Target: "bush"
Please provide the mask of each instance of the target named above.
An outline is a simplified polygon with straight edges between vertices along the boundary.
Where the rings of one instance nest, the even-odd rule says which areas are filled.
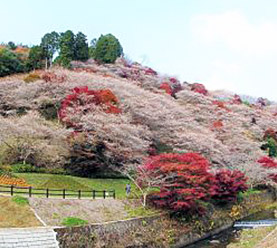
[[[269,157],[265,156],[263,157],[261,157],[257,162],[261,164],[262,164],[263,167],[268,168],[277,168],[277,162],[273,159]]]
[[[177,154],[171,153],[166,154],[161,154],[156,156],[150,157],[146,164],[144,165],[143,169],[148,172],[148,174],[152,180],[152,182],[157,182],[155,186],[160,188],[160,192],[154,193],[150,196],[150,201],[152,201],[154,205],[174,211],[176,213],[194,213],[203,214],[205,210],[205,201],[209,200],[215,191],[215,180],[213,175],[208,172],[209,167],[209,163],[205,158],[198,154],[194,153]]]
[[[28,83],[37,81],[37,80],[41,79],[39,74],[35,73],[32,73],[28,74],[24,79],[23,78],[24,82]]]
[[[75,217],[67,217],[63,219],[62,224],[63,225],[64,225],[68,227],[83,225],[88,224],[88,221]]]
[[[171,87],[168,83],[164,82],[166,83],[162,83],[159,88],[165,91],[167,94],[172,95],[172,91]]]
[[[60,75],[56,74],[53,72],[46,72],[44,73],[43,73],[41,77],[45,82],[58,83],[62,83],[66,81],[67,79],[66,75],[62,74]]]
[[[45,101],[41,103],[39,107],[39,113],[47,120],[54,120],[58,118],[58,104],[56,104],[51,101]]]
[[[101,36],[97,41],[94,53],[94,59],[99,62],[102,63],[114,63],[116,59],[122,55],[123,54],[123,50],[121,45],[116,37],[111,34],[106,34],[108,35],[101,35]]]
[[[273,138],[271,137],[267,139],[267,143],[263,144],[261,147],[262,150],[267,150],[268,152],[268,156],[273,157],[277,157],[277,141]]]
[[[241,172],[237,170],[232,171],[228,170],[224,169],[226,170],[221,170],[216,173],[215,178],[215,186],[216,184],[215,193],[213,199],[219,202],[225,204],[229,202],[233,202],[237,200],[237,195],[238,197],[239,192],[243,192],[247,190],[248,188],[247,183],[246,185],[247,179],[244,173]]]
[[[15,164],[11,166],[12,172],[17,173],[30,173],[32,172],[41,173],[45,172],[45,168],[39,168],[30,164],[24,164],[18,163],[20,164]]]
[[[271,139],[269,138],[273,138],[276,142],[277,140],[277,133],[274,129],[270,128],[268,128],[264,133],[263,139],[266,140]]]
[[[205,95],[208,95],[208,92],[203,84],[197,83],[193,83],[191,86],[191,90],[198,93]]]
[[[29,200],[27,198],[20,196],[14,196],[13,198],[12,196],[12,201],[19,205],[29,205]]]
[[[118,100],[114,94],[109,89],[103,90],[89,90],[87,86],[85,87],[77,87],[73,89],[73,94],[67,95],[65,99],[62,101],[60,110],[59,111],[59,117],[67,126],[74,127],[79,127],[78,122],[77,124],[75,120],[72,116],[74,112],[74,116],[81,115],[85,114],[94,109],[94,106],[101,106],[104,112],[114,114],[118,114],[122,112],[118,107]]]

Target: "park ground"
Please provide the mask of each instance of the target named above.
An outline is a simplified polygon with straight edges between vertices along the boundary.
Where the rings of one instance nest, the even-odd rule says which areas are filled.
[[[61,199],[61,197],[53,197],[48,199],[40,196],[28,198],[27,195],[16,195],[12,197],[5,195],[0,196],[0,210],[4,209],[0,213],[0,227],[23,227],[38,226],[43,225],[37,219],[34,212],[43,220],[44,224],[51,226],[58,226],[67,225],[65,219],[70,218],[84,220],[84,223],[98,223],[110,221],[126,219],[135,217],[152,215],[158,212],[152,209],[143,209],[138,198],[139,195],[133,184],[131,184],[132,188],[132,193],[127,200],[126,196],[125,189],[127,183],[131,183],[128,179],[96,179],[84,178],[66,175],[43,174],[37,173],[17,173],[16,176],[25,179],[28,184],[35,188],[45,188],[92,191],[93,190],[115,190],[116,194],[116,199],[109,198],[107,199],[98,199],[94,200],[88,197],[84,199]]]

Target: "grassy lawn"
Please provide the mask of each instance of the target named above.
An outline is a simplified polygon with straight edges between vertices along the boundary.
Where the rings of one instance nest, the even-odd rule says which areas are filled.
[[[37,219],[34,214],[30,209],[27,199],[15,197],[14,198],[8,197],[0,197],[0,226],[1,228],[14,227],[27,227],[42,226],[42,225]]]
[[[37,173],[16,173],[16,177],[17,176],[26,180],[26,182],[36,188],[48,188],[57,189],[80,190],[88,191],[95,190],[116,190],[116,198],[122,199],[126,198],[125,193],[125,188],[126,184],[131,182],[127,179],[95,179],[78,177],[66,175],[45,174]],[[133,192],[136,191],[135,186],[131,184],[132,190]]]
[[[241,231],[241,233],[240,238],[238,242],[229,244],[227,247],[228,248],[253,248],[263,239],[275,228],[273,227],[264,227],[266,228],[249,229],[245,229]]]

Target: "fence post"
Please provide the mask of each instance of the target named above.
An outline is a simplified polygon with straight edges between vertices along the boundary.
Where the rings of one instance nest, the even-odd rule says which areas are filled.
[[[93,199],[95,199],[95,189],[94,191],[93,189],[92,194]]]
[[[32,197],[32,187],[30,185],[29,190],[29,197]]]
[[[81,190],[79,190],[78,193],[78,199],[81,199]]]
[[[115,190],[113,190],[113,199],[115,199]]]
[[[106,191],[104,189],[103,193],[103,197],[105,200],[106,196]]]
[[[11,196],[13,196],[14,190],[14,186],[12,184],[11,186]]]
[[[63,189],[63,199],[65,199],[65,191],[67,190]]]
[[[47,187],[46,192],[46,197],[49,198],[49,189]]]

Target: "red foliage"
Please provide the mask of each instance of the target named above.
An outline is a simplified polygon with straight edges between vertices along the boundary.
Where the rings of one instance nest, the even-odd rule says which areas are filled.
[[[121,113],[121,111],[118,107],[118,100],[114,94],[109,89],[101,90],[89,90],[87,86],[83,87],[77,87],[73,89],[73,93],[65,97],[61,104],[61,107],[59,111],[59,118],[65,123],[69,126],[75,127],[79,126],[77,124],[72,122],[69,116],[73,109],[74,114],[78,114],[80,113],[84,114],[88,112],[93,105],[100,105],[106,113],[117,114]],[[71,111],[68,110],[71,109]]]
[[[146,70],[145,68],[145,74],[148,75],[156,76],[157,74],[157,72],[151,68],[147,68]]]
[[[182,90],[182,87],[180,83],[177,79],[172,77],[171,79],[170,77],[168,82],[162,82],[160,86],[160,90],[161,89],[165,90],[166,93],[174,97],[176,93]]]
[[[219,108],[225,109],[226,111],[230,111],[230,109],[226,107],[224,102],[217,100],[212,101],[212,104],[215,105]]]
[[[216,182],[216,191],[213,197],[213,199],[217,200],[222,203],[234,202],[237,198],[237,194],[240,192],[245,192],[248,188],[247,183],[246,185],[247,179],[244,173],[241,172],[237,170],[232,171],[224,169],[223,169],[219,171],[218,171],[215,176]]]
[[[265,156],[263,157],[262,157],[256,162],[258,162],[264,167],[269,169],[272,168],[277,168],[277,161],[276,161],[273,159],[269,157]],[[275,173],[273,173],[269,175],[268,178],[277,183],[277,174]]]
[[[177,84],[178,82],[178,80],[176,78],[172,77],[168,80],[173,84]]]
[[[144,166],[144,169],[149,172],[149,174],[153,181],[158,181],[156,186],[160,188],[160,192],[151,194],[150,199],[156,206],[169,209],[178,212],[192,212],[203,213],[204,209],[201,203],[201,201],[209,200],[215,191],[214,182],[215,184],[214,176],[208,172],[209,167],[209,163],[205,158],[198,154],[194,153],[178,154],[169,153],[167,154],[162,154],[151,157]]]
[[[212,129],[220,129],[224,126],[222,121],[220,120],[218,120],[214,122],[213,123]]]
[[[67,80],[67,76],[64,74],[58,75],[53,72],[46,72],[42,74],[41,77],[45,82],[60,83],[62,83],[66,81]]]
[[[273,138],[276,142],[277,140],[277,133],[274,129],[270,128],[268,128],[265,132],[263,138],[265,140],[269,139],[267,138]]]
[[[191,90],[198,93],[205,95],[205,96],[208,95],[208,92],[203,84],[197,83],[193,83],[191,86]]]
[[[277,162],[273,159],[267,156],[263,156],[265,157],[261,157],[257,162],[261,164],[262,164],[263,167],[268,168],[277,168]]]
[[[270,179],[276,183],[277,183],[277,174],[270,174],[269,177]]]
[[[170,85],[167,83],[165,82],[160,85],[160,89],[166,90],[165,91],[166,93],[170,95],[172,95],[173,92]]]

